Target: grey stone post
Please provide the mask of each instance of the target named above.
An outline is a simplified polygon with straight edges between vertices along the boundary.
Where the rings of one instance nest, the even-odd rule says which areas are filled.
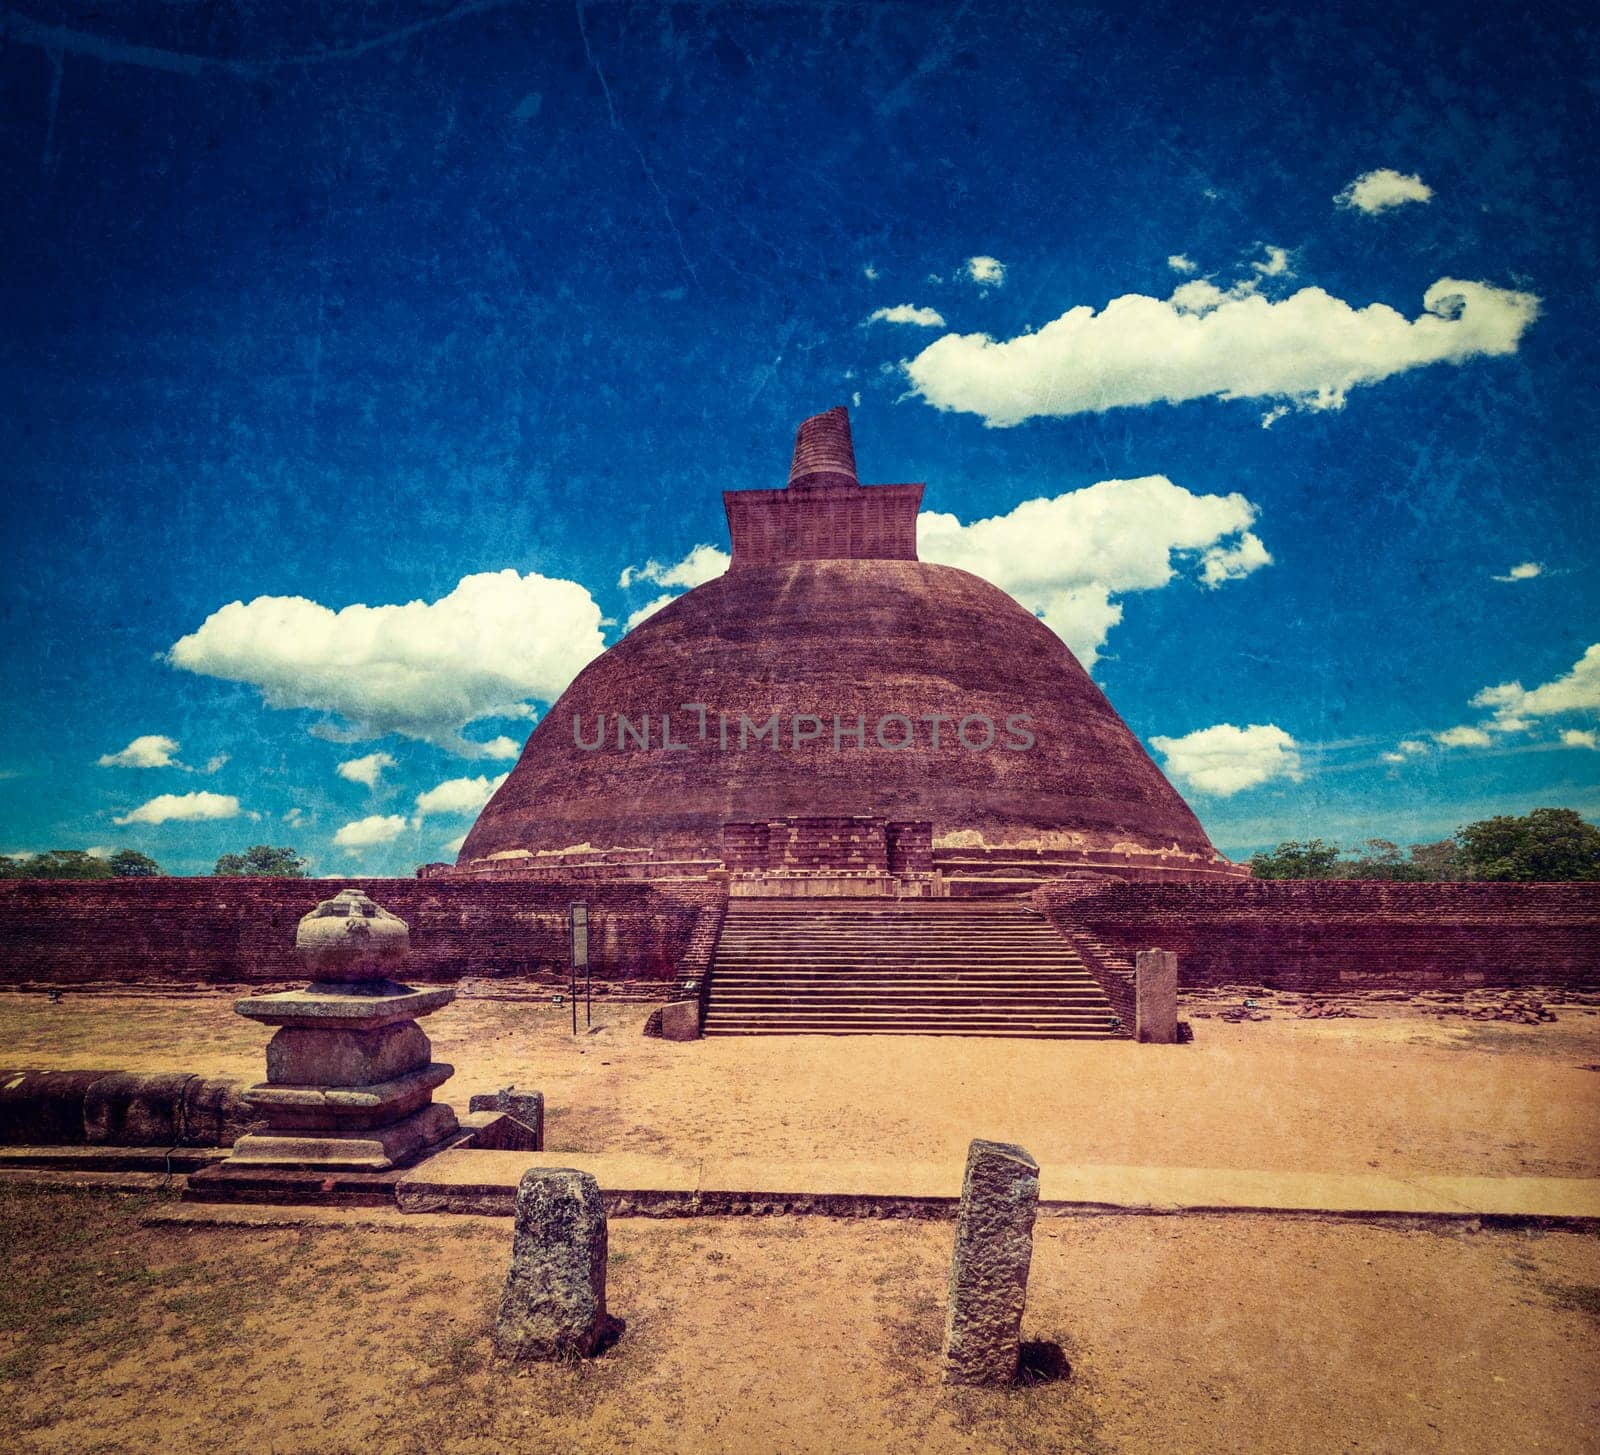
[[[622,1321],[611,1318],[606,1311],[607,1222],[600,1190],[591,1174],[571,1169],[532,1169],[523,1176],[517,1192],[511,1267],[505,1285],[494,1331],[495,1353],[519,1361],[585,1357],[599,1352],[622,1332]]]
[[[975,1139],[969,1146],[950,1275],[944,1349],[944,1377],[947,1383],[977,1385],[1006,1383],[1016,1376],[1020,1352],[1019,1336],[1032,1252],[1032,1234],[1039,1194],[1039,1168],[1033,1158],[1019,1146]]]
[[[1141,1043],[1174,1044],[1177,1040],[1177,955],[1172,950],[1151,949],[1136,952],[1136,1040]]]

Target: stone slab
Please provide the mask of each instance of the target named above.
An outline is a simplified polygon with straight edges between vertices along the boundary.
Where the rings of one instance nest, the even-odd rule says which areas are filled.
[[[273,1131],[249,1134],[236,1142],[228,1165],[244,1168],[267,1167],[314,1170],[384,1171],[408,1165],[458,1130],[455,1113],[446,1103],[433,1103],[400,1120],[380,1127],[334,1135],[296,1134]]]
[[[430,1064],[431,1042],[415,1021],[406,1020],[371,1029],[352,1029],[342,1026],[280,1026],[269,1042],[266,1053],[268,1082],[275,1084],[333,1086],[371,1085],[386,1082]]]
[[[261,1083],[246,1089],[242,1098],[258,1111],[265,1114],[274,1129],[293,1127],[304,1130],[371,1127],[412,1114],[427,1102],[433,1090],[454,1075],[454,1068],[447,1063],[435,1062],[394,1079],[368,1086],[295,1086]]]
[[[538,1152],[541,1148],[540,1137],[534,1128],[505,1112],[491,1111],[473,1111],[458,1119],[462,1129],[471,1135],[463,1145],[476,1150],[488,1150],[522,1152]]]
[[[1176,953],[1167,949],[1138,950],[1136,958],[1135,995],[1136,1018],[1135,1040],[1147,1044],[1176,1044],[1177,1038],[1178,975]]]
[[[449,1004],[455,997],[455,987],[412,988],[390,982],[382,993],[341,993],[337,990],[313,988],[247,997],[236,1002],[234,1008],[238,1014],[268,1025],[309,1027],[335,1025],[346,1029],[369,1030],[429,1014]]]
[[[688,999],[670,1002],[662,1006],[660,1025],[662,1039],[675,1042],[687,1042],[699,1039],[701,1033],[699,1001]]]
[[[544,1144],[544,1127],[545,1099],[541,1091],[519,1091],[512,1085],[490,1093],[473,1094],[468,1104],[471,1113],[494,1111],[508,1115],[532,1129],[534,1136],[533,1151],[543,1150]]]

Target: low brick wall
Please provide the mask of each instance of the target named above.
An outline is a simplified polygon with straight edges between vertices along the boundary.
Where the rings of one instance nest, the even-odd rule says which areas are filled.
[[[179,983],[273,982],[304,978],[292,950],[298,918],[342,887],[359,887],[410,924],[412,951],[408,977],[425,982],[450,982],[465,977],[503,977],[565,985],[568,954],[568,905],[578,899],[590,908],[590,954],[595,981],[658,983],[664,996],[694,940],[703,905],[720,903],[727,893],[723,884],[679,884],[668,890],[637,883],[571,885],[537,880],[463,878],[312,880],[201,877],[95,881],[16,880],[0,882],[0,984]]]
[[[1063,926],[1075,925],[1130,957],[1139,949],[1157,947],[1177,950],[1182,985],[1256,984],[1275,989],[1314,992],[1365,988],[1404,989],[1535,985],[1600,986],[1600,884],[1392,883],[1369,881],[1248,881],[1231,884],[1112,883],[1086,894],[1080,886],[1047,886],[1036,892],[1035,903]]]

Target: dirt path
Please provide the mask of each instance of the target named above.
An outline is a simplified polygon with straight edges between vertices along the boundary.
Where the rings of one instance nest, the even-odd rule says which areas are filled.
[[[961,1159],[973,1134],[1020,1141],[1042,1161],[1267,1169],[1568,1176],[1600,1176],[1600,1073],[1582,1068],[1600,1063],[1600,1016],[1565,1010],[1557,1023],[1531,1026],[1442,1021],[1399,1013],[1359,1020],[1201,1021],[1194,1045],[1166,1048],[1125,1043],[1007,1042],[946,1038],[718,1038],[680,1046],[641,1037],[645,1006],[599,1006],[596,1034],[571,1037],[567,1012],[541,1003],[462,999],[425,1022],[437,1055],[458,1068],[443,1096],[464,1105],[469,1093],[511,1084],[546,1092],[552,1149],[807,1159]],[[175,1069],[256,1079],[262,1074],[265,1031],[231,1012],[232,995],[175,998],[68,996],[54,1005],[40,995],[0,994],[0,1065]]]

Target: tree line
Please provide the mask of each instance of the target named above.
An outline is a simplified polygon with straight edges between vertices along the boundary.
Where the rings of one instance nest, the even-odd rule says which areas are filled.
[[[54,850],[30,856],[0,857],[0,879],[37,878],[93,880],[154,877],[165,874],[157,860],[135,850],[122,849],[103,857],[81,850]],[[219,857],[211,874],[218,876],[244,876],[309,878],[310,862],[294,848],[254,845],[238,853],[228,853]]]
[[[1357,879],[1405,882],[1472,881],[1507,882],[1559,882],[1600,880],[1600,830],[1572,810],[1543,808],[1519,817],[1501,816],[1471,823],[1457,830],[1451,838],[1401,849],[1395,842],[1369,838],[1361,849],[1347,850],[1319,838],[1306,841],[1286,841],[1252,856],[1248,863],[1256,879]]]

